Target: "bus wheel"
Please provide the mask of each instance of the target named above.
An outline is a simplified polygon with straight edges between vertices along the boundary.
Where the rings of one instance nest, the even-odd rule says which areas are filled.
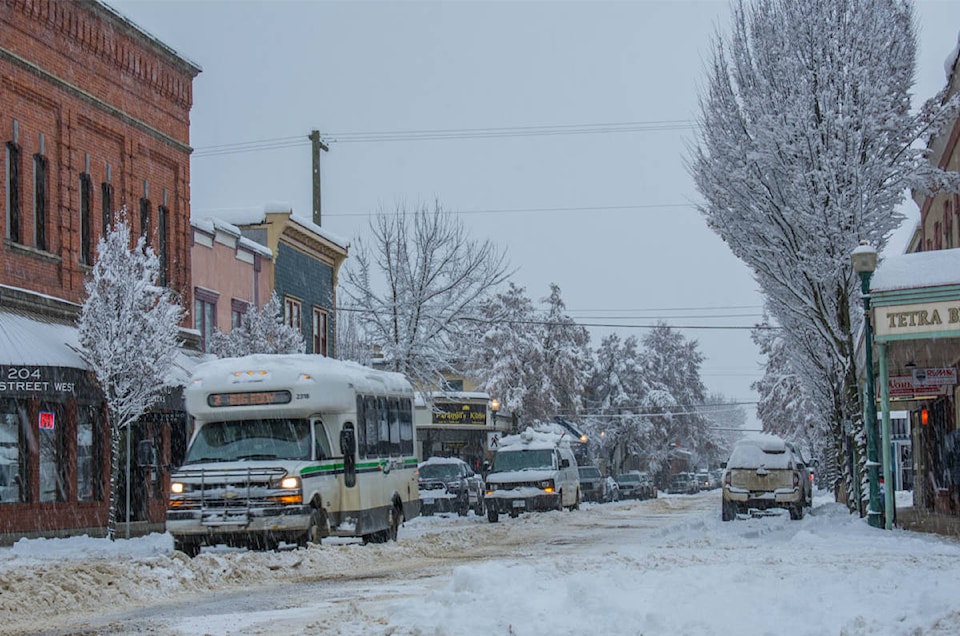
[[[310,519],[308,527],[298,540],[297,545],[301,548],[306,548],[309,543],[320,545],[322,541],[323,531],[323,517],[319,510],[313,510]]]

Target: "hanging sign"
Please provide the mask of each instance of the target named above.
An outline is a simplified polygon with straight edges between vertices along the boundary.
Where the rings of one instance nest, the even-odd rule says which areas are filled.
[[[957,370],[954,366],[949,368],[917,368],[912,370],[912,379],[915,386],[955,386],[957,383]]]
[[[949,395],[951,392],[951,385],[944,384],[940,385],[932,384],[916,384],[912,376],[904,375],[902,376],[890,376],[888,379],[888,394],[890,399],[912,399],[929,398],[944,395]],[[877,399],[881,397],[879,385],[877,388]]]

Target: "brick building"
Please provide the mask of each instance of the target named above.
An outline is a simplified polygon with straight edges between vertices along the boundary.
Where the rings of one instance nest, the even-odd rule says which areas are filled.
[[[96,244],[115,211],[125,206],[133,229],[147,237],[161,259],[163,282],[181,295],[188,313],[192,302],[189,205],[189,115],[192,102],[192,82],[201,69],[101,2],[73,0],[10,0],[0,3],[0,192],[2,238],[0,249],[0,535],[30,532],[52,535],[102,528],[106,524],[109,475],[109,438],[104,407],[76,350],[75,318],[84,294],[84,279],[95,257]],[[163,521],[162,469],[144,467],[138,474],[140,494],[152,493],[138,507],[142,518]],[[150,440],[162,458],[170,458],[170,423],[159,416],[143,422],[139,437]],[[189,312],[182,326],[192,328]]]

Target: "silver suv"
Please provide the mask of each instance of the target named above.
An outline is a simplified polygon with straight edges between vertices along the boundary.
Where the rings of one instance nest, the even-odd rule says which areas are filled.
[[[792,445],[774,435],[763,435],[739,441],[726,464],[722,482],[722,521],[732,521],[738,513],[746,513],[752,509],[763,511],[773,508],[788,509],[791,519],[797,520],[803,518],[806,508],[812,506],[812,485],[807,463],[802,456]]]

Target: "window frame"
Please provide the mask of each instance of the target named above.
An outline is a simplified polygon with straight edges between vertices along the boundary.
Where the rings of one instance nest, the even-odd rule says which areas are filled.
[[[326,309],[314,306],[312,310],[313,348],[313,353],[325,356],[329,356],[328,340],[329,318],[329,314]]]
[[[33,155],[34,163],[34,244],[37,249],[47,252],[47,213],[48,191],[47,184],[48,180],[47,169],[48,160],[42,154],[38,153]]]
[[[194,290],[194,328],[200,332],[201,338],[201,350],[207,353],[211,338],[217,325],[217,305],[219,298],[219,293],[196,286]]]

